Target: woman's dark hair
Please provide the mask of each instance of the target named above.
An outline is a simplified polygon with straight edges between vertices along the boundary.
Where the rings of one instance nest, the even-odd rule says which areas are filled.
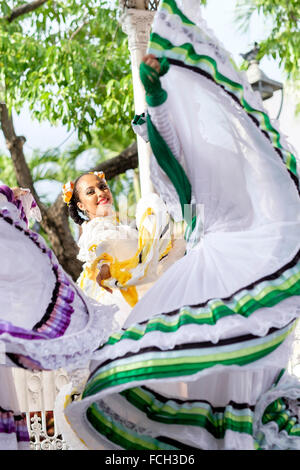
[[[79,225],[83,225],[81,224],[87,220],[80,216],[81,212],[83,215],[83,211],[82,211],[78,208],[77,203],[80,202],[77,185],[78,187],[78,182],[82,176],[89,174],[88,172],[81,175],[74,181],[74,185],[73,192],[71,199],[68,206],[68,211],[70,216],[74,221],[74,222]]]

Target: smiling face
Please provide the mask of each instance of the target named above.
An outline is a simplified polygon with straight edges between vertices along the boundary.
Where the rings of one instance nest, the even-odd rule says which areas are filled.
[[[112,214],[113,206],[113,199],[109,188],[104,180],[93,174],[85,174],[77,182],[77,189],[79,201],[77,205],[81,211],[85,211],[90,219],[97,217],[104,217]]]

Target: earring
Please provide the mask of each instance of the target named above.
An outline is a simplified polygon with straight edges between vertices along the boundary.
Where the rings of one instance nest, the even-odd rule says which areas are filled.
[[[83,209],[82,209],[77,206],[77,210],[81,212],[82,213],[84,217],[88,219],[88,215],[87,210]]]

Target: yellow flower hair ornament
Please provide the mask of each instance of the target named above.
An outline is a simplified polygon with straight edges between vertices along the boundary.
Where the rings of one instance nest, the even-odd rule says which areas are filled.
[[[65,184],[64,184],[62,189],[63,195],[63,199],[66,204],[69,205],[71,199],[73,194],[74,186],[74,182],[72,181],[70,181]]]
[[[69,181],[63,185],[62,191],[63,193],[63,199],[66,204],[69,205],[71,199],[73,194],[74,187],[74,183],[73,181]],[[89,174],[93,174],[97,176],[97,177],[106,181],[105,179],[105,175],[103,171],[96,171],[92,172],[89,172]]]
[[[90,174],[92,174],[96,175],[99,179],[104,179],[105,181],[105,173],[102,171],[93,171],[95,172],[90,172]]]

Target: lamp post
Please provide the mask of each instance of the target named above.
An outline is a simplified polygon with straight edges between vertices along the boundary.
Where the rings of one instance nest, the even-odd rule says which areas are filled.
[[[132,74],[134,97],[135,114],[140,114],[146,110],[145,92],[139,77],[139,68],[142,58],[146,53],[152,22],[160,0],[120,0],[120,4],[123,11],[120,20],[123,31],[128,35],[128,47],[130,51],[131,59]],[[137,136],[137,140],[139,164],[139,169],[141,193],[142,196],[154,192],[153,186],[150,177],[150,161],[151,151],[150,144],[145,142],[141,137]]]
[[[262,100],[266,100],[272,97],[276,91],[281,90],[281,101],[279,110],[276,119],[278,119],[280,115],[282,109],[283,101],[283,85],[282,83],[269,78],[261,69],[259,66],[259,60],[257,59],[257,55],[259,51],[259,46],[255,42],[254,48],[248,52],[244,54],[239,54],[250,63],[246,72],[248,80],[254,91],[258,91],[260,93]]]

